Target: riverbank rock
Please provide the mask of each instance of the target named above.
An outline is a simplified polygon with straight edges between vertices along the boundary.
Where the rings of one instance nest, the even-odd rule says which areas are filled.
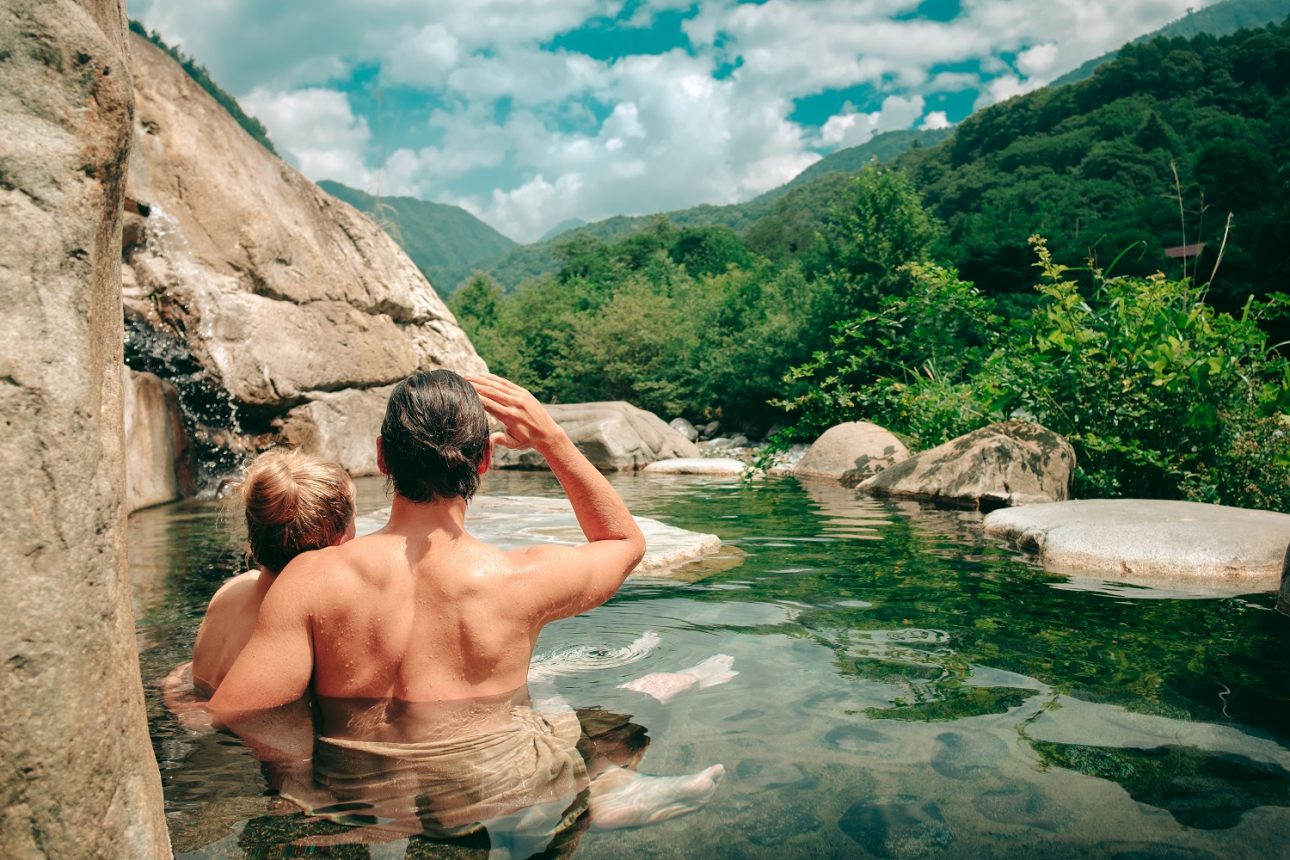
[[[1271,512],[1178,501],[1116,499],[1112,500],[1081,500],[995,511],[985,517],[985,531],[1034,556],[1046,568],[1062,573],[1081,574],[1182,587],[1195,593],[1236,594],[1278,589],[1290,544],[1290,515]]]
[[[541,544],[576,546],[584,544],[586,539],[567,498],[480,495],[474,498],[468,508],[466,525],[472,535],[488,543],[506,550]],[[696,532],[672,526],[648,517],[634,517],[646,540],[646,552],[632,576],[668,577],[678,573],[679,569],[720,553],[723,542],[715,535]],[[358,518],[356,525],[358,534],[370,533],[384,526],[389,514],[388,508]]]
[[[794,474],[810,477],[825,477],[848,481],[853,486],[875,474],[909,458],[909,452],[903,443],[886,429],[869,422],[858,421],[840,424],[826,430],[808,449],[794,469]]]
[[[187,414],[200,429],[197,440],[241,438],[253,449],[288,441],[301,442],[323,456],[337,456],[364,474],[375,466],[369,449],[375,437],[342,441],[341,434],[370,427],[372,414],[366,392],[382,389],[418,370],[444,367],[465,373],[486,369],[450,312],[406,254],[370,219],[330,196],[256,142],[164,52],[133,34],[129,44],[137,101],[128,195],[146,205],[127,217],[128,240],[123,257],[128,293],[127,357],[132,367],[151,371],[177,384]],[[345,418],[338,410],[362,406],[360,413]]]
[[[376,458],[376,439],[379,435],[389,395],[393,386],[372,389],[317,393],[311,401],[291,410],[279,424],[282,439],[287,443],[338,463],[355,477],[379,474]]]
[[[625,471],[636,470],[656,461],[680,457],[697,459],[700,455],[696,446],[654,414],[622,401],[570,404],[551,404],[544,407],[567,433],[575,444],[597,468],[607,471]],[[494,454],[494,466],[498,468],[548,468],[543,457],[531,449],[518,450],[498,448]]]
[[[124,4],[116,0],[10,0],[0,13],[0,299],[0,425],[0,492],[14,507],[0,522],[0,551],[7,563],[0,581],[0,726],[0,857],[171,857],[158,770],[148,732],[125,554],[121,300],[121,215],[133,102],[125,42]]]
[[[184,429],[177,391],[174,386],[150,373],[140,373],[124,368],[123,384],[126,479],[125,505],[127,513],[192,495],[194,491],[191,451]]]
[[[731,458],[711,457],[700,457],[696,458],[680,458],[657,461],[642,468],[643,473],[654,475],[693,475],[738,478],[746,467],[742,461]]]
[[[682,417],[678,417],[671,420],[669,425],[691,442],[697,442],[699,437],[699,433],[692,423]]]
[[[911,498],[954,506],[991,510],[999,507],[1066,500],[1069,496],[1075,461],[1074,451],[1065,439],[1041,426],[1024,420],[1015,419],[989,426],[957,438],[890,467],[859,484],[859,490],[873,495]]]

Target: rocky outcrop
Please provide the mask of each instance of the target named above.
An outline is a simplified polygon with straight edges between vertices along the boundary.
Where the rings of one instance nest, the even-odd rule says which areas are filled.
[[[330,196],[258,144],[167,55],[143,39],[131,35],[130,50],[138,103],[128,192],[148,214],[128,214],[125,271],[129,340],[126,353],[131,365],[177,381],[198,445],[251,450],[284,441],[302,442],[326,457],[340,453],[361,472],[371,470],[373,437],[356,440],[337,435],[371,427],[378,399],[364,395],[423,369],[445,367],[464,372],[484,371],[484,364],[424,276],[385,232],[364,215]],[[364,410],[343,419],[336,413],[342,405]]]
[[[908,459],[910,454],[904,444],[886,429],[869,422],[858,421],[835,425],[824,432],[810,447],[794,469],[794,474],[809,477],[823,477],[845,480],[852,486],[891,466]]]
[[[979,508],[984,510],[1037,502],[1061,501],[1069,497],[1075,461],[1073,449],[1062,437],[1032,422],[1015,419],[986,427],[950,441],[888,468],[859,484],[859,490],[875,495],[911,498],[960,507]]]
[[[679,457],[698,458],[701,454],[696,446],[654,414],[621,401],[545,405],[547,410],[594,465],[605,471],[627,471],[639,469],[655,461]],[[494,466],[501,468],[548,468],[544,459],[534,450],[497,449],[494,455]]]
[[[0,9],[0,291],[0,421],[0,491],[15,507],[0,523],[0,553],[7,560],[0,597],[0,857],[170,857],[159,775],[148,735],[124,550],[120,213],[130,138],[132,93],[125,51],[125,23],[120,0],[11,0]]]
[[[125,377],[123,381],[126,479],[125,505],[127,513],[147,507],[179,499],[192,494],[194,490],[191,451],[184,429],[177,391],[174,386],[150,373],[140,373],[124,368]]]
[[[1047,568],[1063,573],[1088,574],[1149,584],[1162,584],[1204,594],[1237,594],[1278,589],[1290,541],[1290,515],[1271,512],[1178,501],[1117,499],[1071,501],[991,512],[985,519],[985,531],[1032,555]]]
[[[349,390],[333,393],[319,393],[309,402],[291,410],[280,425],[283,441],[338,463],[354,476],[378,475],[375,438],[379,435],[386,405],[392,386],[366,390]]]
[[[691,442],[697,442],[699,438],[699,432],[692,423],[682,417],[678,417],[671,420],[669,425]]]

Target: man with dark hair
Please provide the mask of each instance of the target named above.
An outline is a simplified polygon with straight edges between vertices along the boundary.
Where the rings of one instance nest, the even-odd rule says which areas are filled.
[[[528,391],[492,374],[466,380],[441,369],[406,379],[391,394],[378,444],[378,465],[395,490],[388,525],[340,546],[302,555],[283,571],[262,606],[256,631],[211,702],[217,718],[289,704],[311,689],[322,700],[396,700],[415,703],[436,703],[504,696],[524,687],[536,637],[547,623],[597,607],[613,595],[644,554],[644,538],[619,495]],[[506,552],[473,538],[464,528],[467,503],[490,464],[493,444],[533,448],[543,455],[568,496],[589,543],[576,547],[544,545]],[[485,408],[506,428],[490,440]],[[332,725],[323,706],[324,732],[346,731],[345,725]]]
[[[587,809],[600,826],[629,826],[684,813],[707,802],[723,772],[719,764],[686,777],[651,778],[601,763],[589,769],[578,753],[579,723],[567,706],[547,712],[529,705],[526,683],[534,645],[545,624],[598,607],[614,594],[645,552],[644,537],[618,494],[527,390],[492,374],[464,379],[448,370],[413,375],[393,390],[377,443],[378,465],[395,489],[389,522],[376,533],[300,556],[283,570],[262,604],[255,631],[209,704],[216,719],[243,735],[262,760],[305,761],[310,740],[289,727],[278,736],[251,726],[275,723],[270,709],[298,702],[312,689],[321,726],[313,744],[312,779],[331,798],[318,812],[362,810],[367,819],[394,823],[405,832],[458,832],[470,822],[521,822],[540,844]],[[464,527],[467,504],[490,464],[493,445],[533,448],[543,455],[565,490],[588,542],[578,547],[543,545],[507,552],[473,538]],[[489,436],[486,411],[500,421],[505,431]]]

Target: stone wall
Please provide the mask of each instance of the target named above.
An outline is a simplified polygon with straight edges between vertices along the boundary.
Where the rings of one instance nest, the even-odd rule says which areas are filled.
[[[0,218],[5,230],[0,247],[0,439],[0,493],[12,506],[0,523],[0,553],[6,561],[0,597],[0,857],[169,857],[158,772],[147,732],[124,553],[120,216],[131,130],[132,90],[125,50],[125,13],[121,0],[11,0],[0,7]]]

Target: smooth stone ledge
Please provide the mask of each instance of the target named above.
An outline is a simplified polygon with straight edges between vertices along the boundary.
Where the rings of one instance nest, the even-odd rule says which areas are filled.
[[[984,519],[985,534],[1007,540],[1011,545],[1034,556],[1046,569],[1061,573],[1109,578],[1152,587],[1162,587],[1182,596],[1224,596],[1278,590],[1290,543],[1290,514],[1177,501],[1121,499],[1068,501],[994,511]]]
[[[743,462],[732,458],[701,458],[679,458],[657,461],[644,467],[641,471],[648,474],[716,476],[721,477],[739,477],[747,466]]]
[[[472,535],[492,545],[508,550],[544,543],[575,546],[586,542],[569,502],[561,498],[514,496],[478,496],[470,503],[465,524]],[[719,564],[717,570],[739,563],[716,535],[695,532],[671,526],[654,519],[639,516],[634,518],[645,536],[647,547],[644,557],[633,573],[633,577],[693,579],[692,563],[708,559],[734,561],[730,564]],[[389,507],[356,518],[356,530],[359,535],[373,532],[384,526],[388,518]]]

